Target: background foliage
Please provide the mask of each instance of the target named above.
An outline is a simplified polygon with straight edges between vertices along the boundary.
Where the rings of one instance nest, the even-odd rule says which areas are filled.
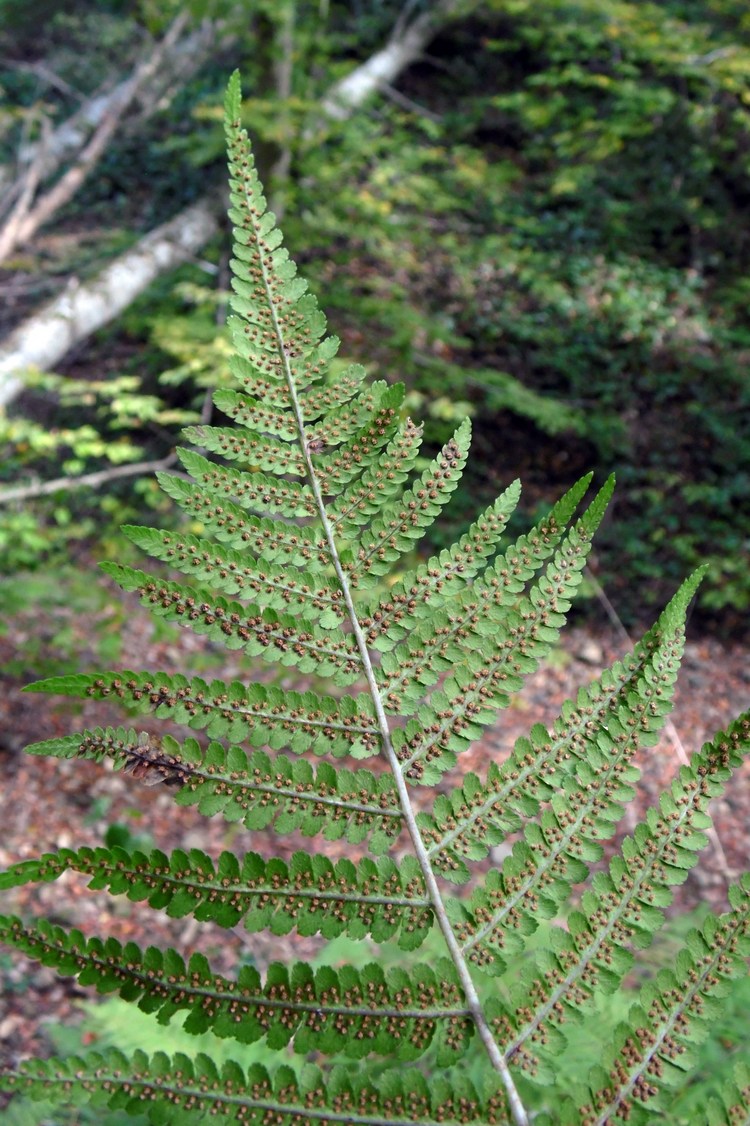
[[[331,83],[384,44],[403,6],[384,1],[234,5],[226,1],[191,5],[192,20],[222,19],[228,32],[210,58],[155,114],[120,131],[95,174],[53,224],[5,264],[6,328],[73,275],[81,280],[224,174],[218,107],[227,70],[238,64],[250,92],[244,112],[271,169],[282,150],[287,158],[274,201],[286,208],[288,242],[344,334],[344,353],[388,378],[403,378],[431,415],[430,443],[439,444],[458,412],[474,415],[480,461],[457,508],[467,514],[519,472],[527,483],[526,506],[535,511],[586,468],[618,472],[618,509],[599,546],[598,573],[623,616],[662,601],[685,571],[707,557],[712,569],[703,605],[726,630],[750,603],[750,386],[745,366],[750,342],[745,313],[750,245],[745,217],[750,193],[750,15],[734,0],[685,0],[655,4],[597,0],[484,0],[445,27],[419,62],[348,122],[316,134],[314,108]],[[169,454],[179,427],[204,410],[206,388],[222,380],[227,348],[221,332],[226,275],[224,238],[193,263],[161,281],[118,322],[63,363],[58,376],[41,376],[0,423],[1,483],[52,478]],[[57,124],[102,83],[136,58],[146,36],[162,34],[178,5],[3,2],[0,161],[10,162],[46,116]],[[61,490],[52,500],[18,501],[2,508],[0,539],[4,571],[49,566],[75,542],[89,545],[158,501],[149,482],[125,478],[97,492]],[[280,101],[274,73],[285,49],[280,28],[292,19],[291,94]],[[424,0],[408,6],[413,17],[432,6]]]

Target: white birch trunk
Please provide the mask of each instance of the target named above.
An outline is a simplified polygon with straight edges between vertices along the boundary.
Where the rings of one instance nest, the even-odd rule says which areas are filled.
[[[0,347],[0,408],[7,406],[23,389],[23,373],[27,370],[48,370],[54,367],[72,347],[111,321],[125,309],[161,274],[179,265],[199,251],[218,230],[218,207],[215,198],[207,197],[144,237],[130,250],[115,260],[91,281],[83,285],[73,283],[14,330]]]
[[[321,103],[322,114],[331,119],[343,121],[349,116],[353,108],[360,105],[383,86],[390,85],[405,69],[419,58],[435,35],[453,18],[460,13],[465,14],[477,5],[466,0],[442,0],[404,28],[399,21],[387,45],[333,86]]]

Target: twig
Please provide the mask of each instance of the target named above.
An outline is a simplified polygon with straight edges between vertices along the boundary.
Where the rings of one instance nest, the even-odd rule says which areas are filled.
[[[702,55],[696,55],[688,57],[685,61],[690,65],[697,66],[706,66],[735,54],[738,48],[733,43],[722,47],[716,48]]]
[[[46,64],[42,61],[30,63],[6,59],[2,59],[3,68],[11,69],[35,75],[42,81],[55,88],[65,95],[76,99],[81,103],[84,99],[84,95],[63,79]]]
[[[169,107],[177,94],[184,86],[187,81],[204,62],[210,51],[219,54],[235,43],[236,36],[230,33],[224,34],[226,21],[204,19],[199,28],[184,39],[170,55],[168,68],[153,77],[155,81],[139,92],[140,109],[129,118],[126,129],[130,132],[138,129],[158,110],[161,114]]]
[[[0,232],[0,263],[14,249],[28,220],[35,194],[42,178],[50,132],[49,120],[45,115],[42,119],[42,137],[33,162],[27,170],[23,179],[18,185],[18,197]]]
[[[24,500],[52,494],[63,489],[71,490],[84,487],[97,488],[111,480],[169,469],[177,460],[175,453],[171,453],[163,459],[133,463],[94,472],[77,477],[64,477],[45,482],[0,491],[0,505],[13,501]]]
[[[433,122],[439,123],[442,120],[441,115],[437,114],[416,102],[404,94],[388,83],[382,82],[379,87],[380,91],[394,102],[403,108],[415,113]]]
[[[585,571],[588,580],[592,586],[598,599],[621,639],[630,646],[634,645],[632,639],[603,588],[588,566]],[[667,717],[664,724],[664,733],[670,742],[677,757],[682,765],[689,766],[690,759],[677,729],[672,719]],[[739,874],[731,868],[715,827],[713,825],[706,831],[725,877],[729,881]]]
[[[407,27],[413,11],[417,4],[417,0],[406,0],[404,7],[398,16],[391,34],[391,40],[398,40],[404,33]]]
[[[2,220],[3,226],[0,231],[4,230],[8,224],[17,223],[27,214],[38,186],[44,175],[47,150],[51,136],[51,128],[48,116],[41,109],[38,113],[30,114],[25,119],[19,152],[23,147],[25,138],[30,135],[34,120],[39,121],[40,138],[34,149],[34,155],[23,174],[18,176],[2,193],[0,200],[0,216],[6,216]],[[3,182],[2,170],[0,167],[0,186]]]

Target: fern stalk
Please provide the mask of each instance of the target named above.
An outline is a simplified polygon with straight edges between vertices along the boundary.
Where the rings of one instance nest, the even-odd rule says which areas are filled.
[[[342,592],[353,634],[361,657],[363,673],[371,695],[384,752],[395,782],[405,826],[409,834],[435,917],[457,972],[476,1029],[493,1067],[501,1076],[515,1126],[528,1126],[529,1119],[506,1061],[493,1035],[463,953],[451,925],[427,850],[418,826],[400,764],[392,743],[390,727],[377,681],[364,630],[360,624],[347,573],[342,564],[334,534],[306,437],[306,429],[284,333],[280,322],[265,260],[259,255],[268,305],[297,430],[306,471],[334,570]],[[230,95],[239,102],[239,91],[236,83]],[[248,210],[252,205],[251,199],[246,195]],[[240,123],[235,117],[234,125],[239,129]]]

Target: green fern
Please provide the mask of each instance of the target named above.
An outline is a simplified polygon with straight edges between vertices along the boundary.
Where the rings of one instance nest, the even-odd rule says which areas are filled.
[[[156,1123],[208,1120],[248,1123],[528,1123],[579,1123],[652,1122],[667,1104],[733,978],[745,974],[750,944],[750,876],[731,890],[731,911],[691,933],[673,968],[646,985],[579,1089],[561,1088],[556,1068],[570,1024],[596,1011],[597,996],[621,990],[635,956],[662,924],[673,886],[684,879],[706,841],[709,807],[750,745],[750,716],[746,714],[697,753],[604,869],[590,874],[636,791],[635,751],[656,743],[669,708],[682,652],[685,616],[701,574],[688,580],[633,652],[568,702],[549,729],[536,725],[505,761],[433,798],[429,790],[495,719],[557,640],[612,490],[610,481],[576,517],[590,480],[580,481],[531,532],[505,548],[500,541],[520,491],[512,484],[455,545],[426,562],[411,563],[412,550],[452,497],[469,453],[467,421],[416,476],[421,430],[402,415],[403,387],[365,383],[361,366],[328,375],[338,344],[289,258],[265,203],[240,119],[240,85],[234,76],[226,99],[235,246],[234,389],[218,392],[215,403],[235,424],[190,428],[187,437],[205,452],[181,451],[184,476],[161,476],[162,487],[203,528],[200,536],[131,526],[124,531],[140,548],[188,577],[177,582],[112,562],[104,569],[155,613],[249,656],[330,681],[333,695],[151,672],[112,671],[47,679],[31,690],[118,701],[206,735],[156,739],[137,728],[100,728],[29,747],[36,754],[110,761],[135,776],[167,782],[177,802],[246,826],[366,845],[371,855],[334,863],[321,853],[297,852],[289,862],[256,854],[68,849],[17,864],[0,876],[4,889],[80,871],[97,887],[166,912],[248,930],[365,938],[417,952],[433,929],[442,937],[443,954],[429,965],[404,955],[398,965],[271,965],[264,976],[246,966],[234,981],[215,973],[204,956],[120,943],[47,923],[0,916],[1,941],[103,993],[115,992],[165,1024],[180,1013],[186,1030],[315,1056],[319,1067],[215,1065],[207,1055],[107,1052],[23,1063],[0,1078],[4,1090],[147,1114]],[[707,1123],[750,1122],[750,1085],[745,1061],[738,1061],[734,1083],[704,1106]],[[549,939],[515,976],[508,971],[544,919]],[[503,862],[476,867],[511,834],[516,840]],[[473,1080],[458,1074],[470,1051]]]

